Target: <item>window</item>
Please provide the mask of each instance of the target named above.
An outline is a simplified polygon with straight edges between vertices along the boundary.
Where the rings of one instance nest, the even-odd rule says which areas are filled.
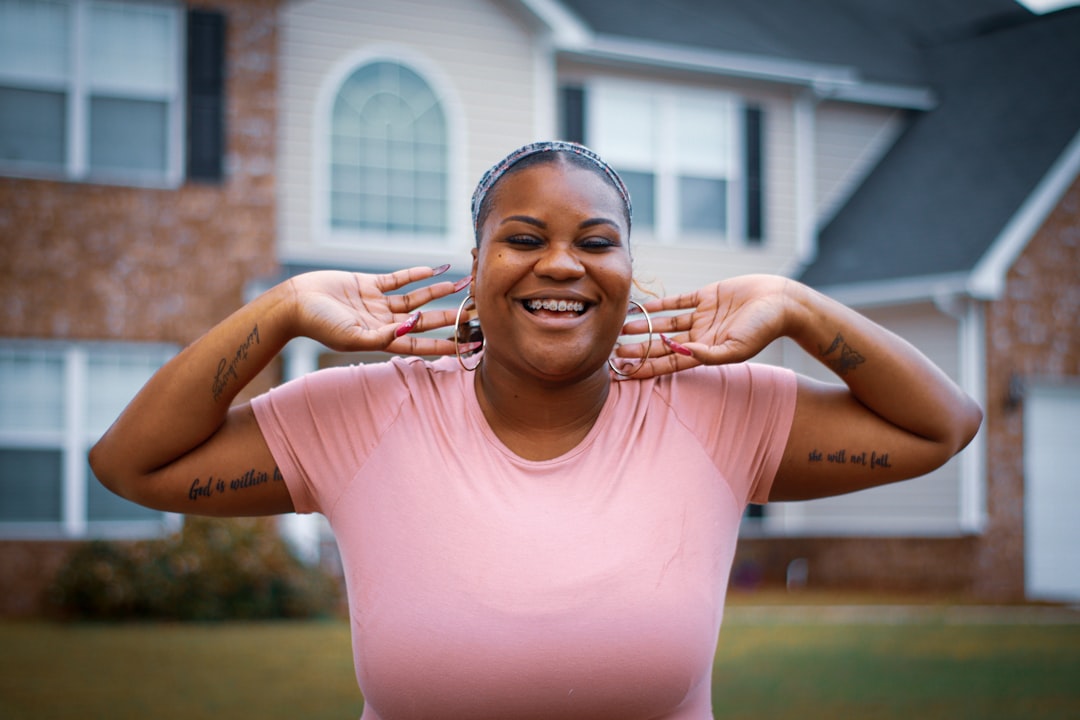
[[[74,345],[9,341],[0,343],[0,537],[77,537],[106,535],[149,536],[161,532],[167,515],[137,506],[112,494],[95,480],[86,458],[90,445],[103,433],[135,393],[175,351],[168,347],[135,345]]]
[[[584,87],[563,87],[560,94],[564,137],[589,144],[616,168],[632,193],[635,232],[647,233],[660,242],[757,242],[761,236],[761,110],[745,107],[739,99],[728,93],[641,84],[597,82]]]
[[[155,184],[178,182],[181,172],[179,163],[182,132],[181,51],[182,16],[178,7],[167,3],[144,3],[98,0],[0,0],[0,168],[8,173]]]
[[[345,79],[333,100],[329,162],[329,218],[332,231],[382,237],[406,235],[442,235],[447,231],[449,167],[446,117],[438,98],[424,79],[414,71],[396,62],[376,61],[361,66]]]

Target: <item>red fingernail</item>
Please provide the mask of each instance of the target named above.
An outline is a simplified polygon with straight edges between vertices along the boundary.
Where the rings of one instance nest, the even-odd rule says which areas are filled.
[[[446,272],[450,269],[451,265],[449,264],[445,264],[432,269],[432,277],[438,276]]]
[[[467,287],[472,281],[472,276],[470,275],[463,278],[454,284],[453,288],[453,292],[458,292]]]
[[[412,331],[416,326],[420,318],[420,311],[416,311],[403,323],[395,330],[395,337],[400,337]]]
[[[660,336],[661,340],[674,352],[686,356],[692,356],[692,352],[684,346],[672,340],[661,332]]]

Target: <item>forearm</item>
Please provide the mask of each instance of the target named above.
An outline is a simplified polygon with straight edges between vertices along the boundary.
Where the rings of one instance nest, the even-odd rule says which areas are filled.
[[[976,403],[939,368],[908,342],[851,309],[801,284],[791,283],[789,287],[789,317],[787,334],[809,354],[834,371],[860,403],[891,424],[920,438],[939,444],[954,454],[970,441],[980,425],[982,414]]]
[[[222,426],[229,408],[238,393],[261,371],[292,337],[289,286],[283,285],[271,290],[234,313],[175,357],[155,374],[91,451],[90,460],[95,473],[102,482],[122,495],[123,486],[173,462],[206,441]]]

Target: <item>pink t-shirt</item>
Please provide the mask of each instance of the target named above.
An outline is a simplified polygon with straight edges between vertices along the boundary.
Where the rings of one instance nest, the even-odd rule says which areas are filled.
[[[615,382],[594,427],[576,449],[549,461],[526,461],[513,454],[494,436],[479,407],[472,379],[451,357],[430,363],[415,358],[320,371],[286,384],[254,400],[255,414],[299,512],[321,512],[329,519],[339,546],[348,587],[355,666],[365,704],[362,720],[578,718],[711,719],[711,670],[740,518],[748,501],[765,502],[789,434],[795,404],[795,376],[785,369],[749,364],[697,368],[652,380]]]

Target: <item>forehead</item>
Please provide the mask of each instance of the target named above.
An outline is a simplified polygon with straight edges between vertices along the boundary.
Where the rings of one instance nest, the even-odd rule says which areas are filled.
[[[621,196],[600,171],[582,167],[556,157],[551,161],[511,169],[494,186],[490,194],[490,209],[492,215],[514,214],[530,208],[535,212],[556,212],[565,211],[584,212],[593,216],[606,217],[616,221],[625,230],[625,207]]]

